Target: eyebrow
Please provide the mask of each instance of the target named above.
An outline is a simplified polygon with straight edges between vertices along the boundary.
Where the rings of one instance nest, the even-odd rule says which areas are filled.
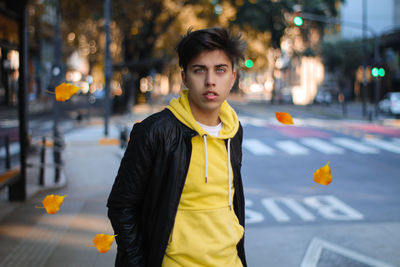
[[[195,68],[199,67],[202,68],[206,68],[206,65],[196,64],[194,65],[192,65],[191,68]],[[229,67],[228,64],[219,64],[215,65],[216,68],[225,67]]]

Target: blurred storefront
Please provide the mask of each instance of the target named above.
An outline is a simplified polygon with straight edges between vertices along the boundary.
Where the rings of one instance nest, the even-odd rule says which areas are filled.
[[[20,42],[19,37],[19,28],[18,5],[13,5],[7,1],[5,2],[1,2],[0,7],[0,106],[4,106],[15,107],[17,103],[19,68],[19,46]]]

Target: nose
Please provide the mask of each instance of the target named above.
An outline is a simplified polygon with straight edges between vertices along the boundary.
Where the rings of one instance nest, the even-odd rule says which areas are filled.
[[[206,81],[206,86],[209,87],[215,86],[215,76],[213,72],[211,71],[207,71],[206,79],[205,83]]]

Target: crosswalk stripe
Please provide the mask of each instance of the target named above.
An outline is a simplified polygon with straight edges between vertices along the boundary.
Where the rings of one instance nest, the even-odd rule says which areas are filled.
[[[264,144],[258,140],[256,139],[244,139],[243,143],[243,147],[244,147],[251,152],[256,155],[271,155],[275,153],[275,150]]]
[[[261,119],[255,118],[242,117],[241,119],[241,123],[246,126],[249,125],[257,127],[264,127],[268,124],[267,123],[266,121]]]
[[[342,154],[344,153],[344,149],[340,147],[335,146],[323,140],[316,138],[302,138],[300,141],[305,145],[323,153],[328,154]]]
[[[400,138],[394,138],[392,139],[394,143],[399,144],[400,144]]]
[[[332,138],[331,141],[336,144],[346,148],[360,153],[367,154],[374,154],[379,153],[379,150],[373,147],[368,146],[351,139],[347,138]]]
[[[390,142],[378,139],[365,139],[365,143],[366,142],[377,147],[394,153],[400,153],[400,143],[396,144],[395,142]]]
[[[396,138],[392,138],[391,140],[371,139],[364,139],[363,142],[347,138],[335,138],[324,140],[326,139],[312,138],[303,138],[298,141],[287,140],[275,141],[274,146],[288,154],[293,155],[305,155],[310,153],[310,148],[319,152],[326,154],[341,154],[345,153],[346,149],[365,154],[376,154],[380,152],[379,149],[385,150],[391,152],[400,154],[400,139]],[[272,147],[265,144],[259,140],[254,138],[250,138],[248,139],[244,139],[243,143],[243,147],[253,154],[258,156],[269,155],[274,155],[277,151]],[[302,144],[301,146],[298,142]]]
[[[276,146],[287,153],[291,155],[304,155],[309,154],[309,150],[293,141],[287,140],[289,141],[278,141],[276,142]]]

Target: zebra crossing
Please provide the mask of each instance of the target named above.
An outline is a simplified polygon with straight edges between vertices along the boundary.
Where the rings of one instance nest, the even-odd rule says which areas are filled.
[[[397,154],[400,154],[400,143],[398,138],[394,138],[386,140],[373,138],[374,139],[354,139],[345,137],[319,138],[309,137],[307,138],[281,140],[277,140],[267,143],[256,138],[245,138],[243,141],[243,148],[252,154],[258,156],[271,156],[280,153],[291,155],[307,155],[314,152],[331,155],[338,154],[343,154],[350,151],[362,154],[372,154],[370,155],[378,154],[384,151]]]

